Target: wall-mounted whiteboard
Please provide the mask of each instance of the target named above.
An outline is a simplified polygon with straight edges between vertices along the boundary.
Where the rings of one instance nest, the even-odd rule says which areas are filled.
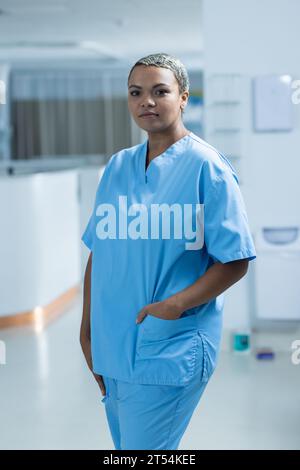
[[[292,130],[292,111],[291,86],[292,78],[288,75],[269,75],[256,77],[253,80],[254,131],[288,131]]]

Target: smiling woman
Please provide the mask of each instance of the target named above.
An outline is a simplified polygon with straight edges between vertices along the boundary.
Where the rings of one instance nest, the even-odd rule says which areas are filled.
[[[221,339],[223,304],[223,292],[245,274],[248,260],[256,257],[243,201],[234,169],[223,155],[184,126],[181,115],[188,101],[189,82],[186,70],[179,60],[166,54],[158,53],[140,59],[131,69],[128,79],[128,108],[138,126],[147,132],[148,137],[143,143],[117,152],[109,160],[98,187],[93,210],[82,239],[92,253],[86,269],[81,337],[83,351],[101,389],[109,426],[116,449],[177,449],[194,411],[216,366]],[[188,214],[188,233],[192,232],[192,221],[203,204],[204,219],[193,234],[200,243],[186,247],[187,232],[179,240],[175,235],[175,229],[185,227],[184,215]],[[165,230],[158,230],[153,238],[148,229],[148,217],[157,225],[157,217],[152,219],[152,208],[156,217],[163,207]],[[106,236],[110,210],[113,219],[123,231],[122,236]],[[171,211],[174,223],[174,232],[169,238],[169,226]],[[134,216],[127,227],[127,216]],[[128,238],[123,236],[130,229]]]

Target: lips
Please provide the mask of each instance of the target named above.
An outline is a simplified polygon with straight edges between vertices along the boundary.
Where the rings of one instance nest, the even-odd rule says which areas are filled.
[[[141,117],[145,117],[158,116],[158,114],[154,113],[145,113],[139,116]]]

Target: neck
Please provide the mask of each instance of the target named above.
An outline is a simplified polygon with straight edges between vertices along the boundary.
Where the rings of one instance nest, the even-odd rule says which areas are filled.
[[[148,133],[147,159],[149,163],[154,158],[162,153],[172,144],[191,132],[182,125],[175,129],[163,132],[157,133]]]

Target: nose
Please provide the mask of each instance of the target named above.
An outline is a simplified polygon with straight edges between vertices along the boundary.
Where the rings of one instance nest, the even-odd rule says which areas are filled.
[[[147,95],[149,96],[145,96],[141,103],[141,104],[142,107],[146,107],[151,106],[151,107],[155,106],[155,102],[151,96],[152,95]]]

